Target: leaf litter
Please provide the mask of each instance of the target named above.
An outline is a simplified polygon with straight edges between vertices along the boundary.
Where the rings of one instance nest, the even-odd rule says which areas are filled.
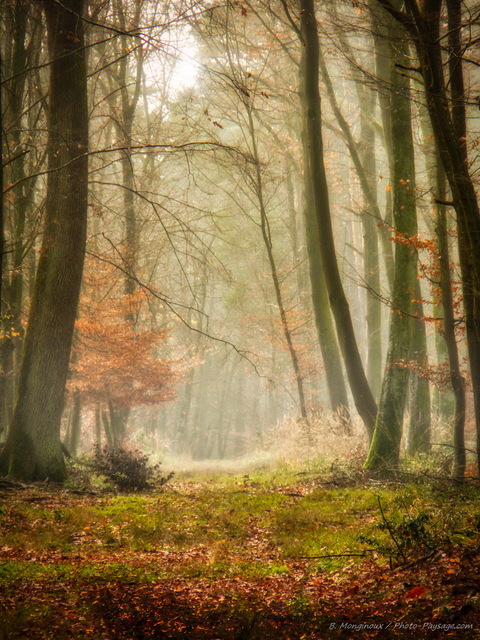
[[[372,529],[372,519],[381,522],[380,514],[362,506],[359,493],[353,507],[348,495],[354,488],[321,488],[326,510],[310,517],[320,484],[265,485],[242,481],[241,490],[179,481],[173,493],[126,497],[75,494],[41,487],[1,488],[0,515],[0,638],[50,638],[121,639],[149,638],[217,640],[259,640],[345,638],[460,638],[468,640],[480,637],[480,589],[479,534],[464,523],[461,540],[443,538],[430,557],[408,558],[409,562],[389,562],[376,548],[369,549],[357,542],[358,558],[351,549],[307,553],[325,528],[333,544],[343,529]],[[389,518],[394,495],[387,488],[383,498]],[[474,492],[467,500],[469,509],[478,508],[478,495]],[[290,552],[304,544],[307,551],[297,555]],[[301,502],[310,500],[302,513]]]

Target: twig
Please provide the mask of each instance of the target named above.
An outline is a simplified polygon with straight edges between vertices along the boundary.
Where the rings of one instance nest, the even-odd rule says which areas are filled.
[[[165,483],[161,485],[162,489],[164,489],[162,488],[168,489],[173,492],[180,495],[181,493],[181,492]]]
[[[398,569],[407,569],[412,567],[435,556],[435,555],[440,553],[439,549],[435,549],[429,553],[428,554],[410,562],[407,564],[403,564],[396,568]]]
[[[394,534],[391,526],[384,513],[383,508],[381,504],[380,496],[377,496],[377,499],[382,517],[384,523],[390,535],[402,558],[404,563],[406,562],[406,557],[401,546],[397,540]]]
[[[296,559],[323,559],[327,558],[348,557],[364,557],[368,554],[366,553],[376,551],[373,549],[368,549],[363,552],[357,553],[347,553],[333,554],[329,554],[314,556],[289,556],[289,558]]]

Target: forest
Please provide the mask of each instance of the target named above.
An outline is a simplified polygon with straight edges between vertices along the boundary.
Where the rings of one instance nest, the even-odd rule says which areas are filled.
[[[470,0],[4,0],[0,5],[0,107],[2,146],[0,225],[0,619],[0,638],[190,638],[252,640],[286,638],[440,638],[476,638],[480,628],[480,581],[477,568],[480,524],[480,155],[480,3]]]

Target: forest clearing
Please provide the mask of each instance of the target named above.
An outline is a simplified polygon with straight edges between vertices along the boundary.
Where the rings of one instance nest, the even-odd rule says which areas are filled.
[[[412,473],[386,483],[367,477],[360,469],[321,470],[317,464],[278,465],[237,475],[232,472],[182,472],[157,491],[145,493],[109,493],[38,485],[0,484],[0,639],[175,639],[226,640],[442,638],[478,639],[480,631],[480,578],[478,568],[480,501],[478,482],[453,483],[446,477]]]

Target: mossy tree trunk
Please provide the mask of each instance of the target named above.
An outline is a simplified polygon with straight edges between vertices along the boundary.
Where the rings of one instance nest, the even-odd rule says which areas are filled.
[[[61,3],[46,1],[41,3],[46,14],[50,63],[48,158],[48,175],[44,233],[33,294],[19,379],[18,398],[4,451],[0,460],[0,471],[23,481],[46,480],[64,481],[65,467],[60,438],[60,427],[72,340],[81,284],[86,242],[88,186],[88,118],[86,73],[82,13],[84,0],[65,0]]]
[[[466,400],[465,381],[461,369],[455,327],[458,321],[455,315],[455,311],[452,290],[449,239],[447,225],[447,213],[445,205],[437,204],[437,221],[435,230],[437,238],[440,267],[441,303],[443,322],[443,341],[448,354],[449,372],[454,401],[453,422],[453,433],[454,455],[452,470],[452,476],[457,479],[462,479],[465,473],[466,461],[465,438]],[[439,160],[437,167],[436,182],[436,195],[439,202],[445,201],[445,173]]]
[[[448,240],[442,236],[447,233],[447,226],[445,205],[439,204],[447,201],[447,183],[445,173],[436,146],[427,110],[422,115],[422,134],[426,165],[426,172],[428,184],[435,185],[435,201],[432,205],[432,216],[427,221],[429,233],[436,236],[441,264],[441,245]],[[444,294],[439,291],[434,297],[432,305],[433,316],[439,320],[435,325],[435,346],[437,366],[443,366],[449,362],[449,353],[445,336],[446,325],[440,321],[445,318],[445,311],[443,303]],[[432,400],[432,407],[441,423],[452,423],[455,413],[455,398],[452,388],[437,384],[433,387]],[[450,261],[449,255],[447,252],[447,278],[446,285],[451,294]],[[442,278],[442,270],[439,274]]]
[[[424,81],[426,102],[439,152],[451,190],[453,203],[457,216],[458,237],[469,361],[474,399],[477,440],[477,463],[480,467],[480,210],[474,183],[470,175],[466,139],[465,93],[463,75],[463,51],[461,21],[462,4],[460,0],[447,0],[448,16],[448,38],[450,57],[448,84],[445,79],[444,50],[444,40],[441,36],[440,29],[442,18],[442,3],[435,0],[425,0],[421,6],[414,0],[405,0],[406,12],[400,11],[387,0],[378,0],[405,28],[416,47],[420,70]]]
[[[5,235],[4,212],[4,178],[3,161],[0,167],[0,318],[3,317],[4,311],[2,301],[3,286],[5,262],[4,258],[5,248]],[[5,432],[4,412],[5,402],[5,374],[4,370],[0,370],[0,444],[4,442]],[[1,136],[3,133],[3,109],[2,90],[0,86],[0,128]],[[2,55],[0,50],[0,72],[2,69]],[[3,138],[0,136],[0,145],[3,150]],[[2,349],[0,347],[0,362]]]
[[[408,365],[411,352],[413,300],[416,286],[416,252],[409,239],[417,234],[414,153],[411,119],[409,80],[397,70],[396,64],[408,65],[408,46],[395,37],[395,54],[392,45],[392,59],[390,80],[392,91],[390,106],[392,133],[393,159],[392,177],[394,227],[396,234],[394,280],[391,298],[391,315],[387,356],[378,413],[373,437],[366,465],[368,469],[385,471],[398,465],[405,407],[407,397],[409,372]],[[392,20],[391,37],[401,32]]]
[[[413,455],[420,453],[429,453],[431,445],[431,403],[430,382],[425,374],[428,368],[427,338],[422,301],[420,283],[417,277],[415,287],[412,324],[412,347],[410,358],[412,369],[410,373],[410,414],[408,444],[408,454]]]

